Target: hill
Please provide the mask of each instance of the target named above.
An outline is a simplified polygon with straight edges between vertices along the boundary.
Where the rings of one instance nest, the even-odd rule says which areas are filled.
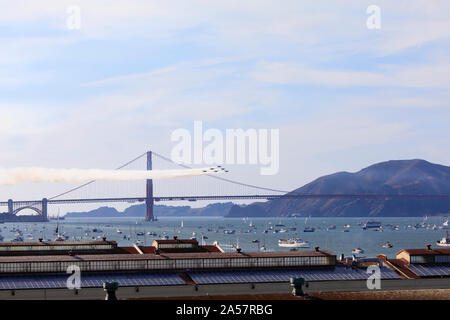
[[[413,160],[395,160],[374,164],[355,173],[341,172],[321,177],[306,185],[291,192],[293,193],[312,194],[416,194],[450,195],[450,167],[431,163],[424,160],[415,159]],[[279,199],[242,206],[234,205],[228,213],[226,217],[265,217],[298,215],[303,216],[344,217],[383,216],[416,216],[450,214],[450,199],[401,199],[397,198],[385,199],[314,199],[309,199]]]
[[[234,204],[230,202],[225,203],[220,203],[210,204],[204,207],[198,208],[193,208],[189,206],[177,206],[155,205],[154,208],[154,215],[158,217],[163,216],[224,216]],[[69,212],[64,217],[73,218],[96,217],[100,218],[113,217],[145,217],[145,204],[138,205],[134,205],[126,209],[122,212],[120,212],[114,208],[110,207],[103,207],[87,212]]]

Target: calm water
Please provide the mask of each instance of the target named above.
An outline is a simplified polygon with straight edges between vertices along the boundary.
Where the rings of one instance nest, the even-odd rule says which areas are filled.
[[[233,251],[232,246],[237,244],[245,251],[258,251],[259,247],[264,245],[267,251],[286,251],[290,249],[278,247],[278,239],[299,238],[308,241],[311,245],[311,249],[315,246],[333,251],[338,255],[343,253],[348,257],[354,248],[359,247],[365,250],[363,256],[372,257],[380,253],[385,254],[389,257],[394,257],[396,252],[403,248],[424,248],[427,243],[433,245],[444,236],[446,229],[441,226],[445,219],[441,217],[419,218],[381,218],[376,220],[383,224],[382,232],[371,230],[363,230],[361,224],[365,222],[367,218],[310,218],[306,222],[305,218],[279,218],[275,219],[259,218],[245,220],[241,219],[179,217],[173,218],[162,218],[155,222],[145,222],[140,218],[121,218],[103,219],[85,218],[60,220],[59,225],[60,233],[68,236],[68,240],[88,240],[101,239],[104,234],[108,239],[117,241],[120,246],[129,246],[138,239],[144,245],[151,245],[152,241],[166,235],[170,237],[189,238],[195,236],[200,243],[202,236],[206,236],[205,243],[210,245],[216,240],[227,251]],[[8,223],[0,224],[0,234],[4,237],[4,241],[11,241],[16,237],[17,229],[22,231],[24,241],[36,241],[40,237],[48,241],[55,239],[56,220],[46,223]],[[283,228],[296,228],[296,231],[290,231],[283,233],[274,233],[273,229],[279,230]],[[302,232],[306,226],[315,227],[315,232]],[[394,248],[381,248],[388,241],[392,244]],[[223,230],[235,230],[235,234],[225,234]],[[346,223],[350,225],[349,232],[344,232]],[[336,225],[336,230],[326,230],[331,225]],[[412,228],[417,224],[423,224],[424,227]],[[155,236],[147,235],[147,232],[156,232]],[[281,222],[285,227],[274,226]],[[398,226],[399,230],[394,230],[393,226]],[[252,243],[257,239],[260,243]],[[92,232],[96,227],[98,232]],[[141,232],[146,235],[136,235]],[[255,227],[250,227],[251,222]],[[268,233],[262,232],[268,229]],[[437,227],[434,231],[433,225]]]

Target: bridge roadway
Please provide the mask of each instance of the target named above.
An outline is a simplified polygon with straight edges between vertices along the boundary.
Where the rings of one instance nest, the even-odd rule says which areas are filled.
[[[164,201],[178,201],[217,200],[256,200],[261,199],[265,200],[286,199],[293,199],[322,198],[326,199],[333,198],[350,198],[373,199],[391,199],[395,198],[404,199],[409,199],[413,198],[422,199],[450,199],[450,195],[436,195],[414,194],[294,194],[276,195],[272,194],[270,195],[228,195],[224,196],[219,195],[209,196],[175,196],[153,197],[155,202]],[[74,199],[49,199],[47,204],[65,204],[88,203],[125,202],[133,203],[136,202],[145,202],[147,197],[130,197],[108,198]],[[31,206],[42,202],[42,200],[23,200],[19,201],[14,201],[15,206]],[[8,202],[2,201],[4,202],[0,202],[0,206],[8,206]]]

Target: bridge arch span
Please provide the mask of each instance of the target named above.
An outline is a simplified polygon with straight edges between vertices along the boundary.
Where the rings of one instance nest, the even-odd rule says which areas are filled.
[[[27,209],[29,209],[35,212],[39,215],[42,216],[43,214],[41,210],[35,207],[31,206],[26,206],[24,207],[18,208],[13,211],[13,214],[16,215],[21,211]]]

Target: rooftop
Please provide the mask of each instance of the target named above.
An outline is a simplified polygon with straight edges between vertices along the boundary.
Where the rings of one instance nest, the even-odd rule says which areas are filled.
[[[105,241],[49,241],[51,242],[46,241],[24,242],[0,242],[0,248],[11,247],[23,247],[30,246],[34,247],[38,246],[41,247],[56,246],[54,247],[63,246],[77,246],[88,245],[92,246],[101,245],[112,245],[117,246],[117,241],[109,241],[103,240]]]
[[[450,255],[450,248],[433,248],[429,247],[431,248],[417,249],[403,249],[397,252],[397,255],[404,252],[410,255],[410,256],[419,255]]]
[[[90,261],[146,260],[153,259],[165,260],[176,259],[212,259],[241,258],[256,258],[267,257],[271,258],[282,257],[293,257],[336,256],[331,251],[312,251],[266,252],[214,252],[210,251],[202,252],[187,252],[165,253],[156,254],[151,252],[153,247],[139,247],[145,254],[136,253],[135,249],[129,246],[125,249],[127,254],[101,254],[57,255],[37,255],[15,256],[0,256],[0,263],[7,262],[48,262],[59,261],[63,262]]]
[[[183,243],[184,244],[188,243],[189,244],[193,244],[198,245],[198,241],[194,239],[179,239],[176,237],[173,238],[175,239],[171,239],[165,240],[167,239],[163,239],[153,240],[158,244],[179,244]]]

